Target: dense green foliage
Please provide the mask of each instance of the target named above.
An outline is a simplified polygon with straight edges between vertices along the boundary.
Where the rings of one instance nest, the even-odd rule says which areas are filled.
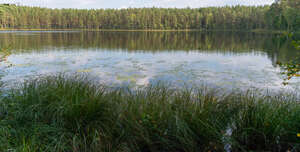
[[[266,16],[268,21],[269,27],[270,27],[277,30],[286,30],[291,31],[300,30],[300,0],[276,0],[276,2],[275,3],[271,5],[270,9],[267,13]]]
[[[293,45],[294,45],[296,49],[300,50],[300,45],[299,36],[294,36],[295,31],[296,33],[300,31],[300,0],[276,0],[274,4],[270,7],[270,9],[267,13],[267,17],[269,25],[274,29],[286,30],[290,33],[286,34],[286,36],[293,40]],[[279,60],[277,64],[284,70],[283,74],[286,75],[285,82],[284,80],[283,84],[288,84],[288,80],[292,79],[294,77],[300,77],[300,61],[299,52],[296,57],[288,62],[280,61]]]
[[[285,81],[284,83],[285,85],[288,84],[288,80],[292,79],[294,77],[300,77],[300,40],[298,39],[295,40],[294,39],[292,43],[297,50],[298,50],[297,55],[294,59],[287,62],[277,62],[277,64],[285,71],[281,73],[285,75],[286,75]],[[294,36],[292,35],[289,36],[292,38],[294,38]]]
[[[230,147],[234,151],[286,151],[291,150],[300,151],[300,137],[296,137],[300,130],[300,110],[299,97],[292,94],[262,95],[255,93],[235,93],[224,95],[217,91],[205,88],[176,90],[162,85],[150,86],[139,90],[117,89],[96,85],[85,76],[73,76],[57,75],[59,76],[42,77],[27,82],[1,96],[0,109],[0,151],[22,151],[26,152],[51,151],[114,151],[140,151],[144,152],[169,151],[195,152],[202,151],[224,151],[224,147]]]
[[[183,9],[169,8],[140,8],[118,9],[92,9],[88,10],[78,9],[52,9],[35,7],[31,7],[11,5],[0,5],[0,26],[1,28],[50,29],[134,29],[164,29],[185,29],[208,30],[252,30],[259,29],[292,30],[300,29],[300,0],[278,0],[270,6],[252,6],[214,7],[194,9],[188,8]]]
[[[266,12],[269,8],[269,6],[248,7],[244,6],[225,7],[217,8],[213,7],[209,8],[191,9],[189,8],[183,9],[147,8],[112,9],[85,10],[73,9],[52,9],[33,7],[11,6],[0,5],[1,14],[0,27],[5,28],[35,28],[58,29],[83,28],[94,29],[199,29],[218,29],[223,30],[242,29],[246,30],[257,29],[262,29],[267,27],[266,22],[264,17]]]
[[[300,151],[300,109],[299,96],[285,93],[281,94],[263,95],[256,92],[223,94],[215,90],[205,88],[178,90],[160,85],[147,87],[139,90],[117,89],[101,85],[96,85],[85,76],[73,76],[57,75],[59,76],[41,77],[24,83],[11,90],[4,90],[0,83],[0,151],[22,151],[26,152],[53,151],[138,151],[146,152],[167,151],[181,152],[206,151],[224,151],[224,147],[229,147],[233,151]],[[189,9],[171,9],[153,8],[113,10],[115,9],[102,10],[54,9],[0,5],[0,28],[26,28],[65,29],[76,28],[99,29],[173,29],[236,30],[271,29],[296,31],[299,27],[299,0],[282,1],[277,2],[271,6],[257,7],[236,6],[232,7]],[[196,50],[200,49],[215,50],[217,45],[221,45],[228,50],[244,48],[251,50],[252,46],[247,37],[242,35],[242,39],[227,38],[227,42],[217,38],[213,39],[207,35],[180,33],[186,35],[185,39],[177,38],[174,33],[140,35],[135,33],[126,34],[120,33],[114,36],[107,33],[94,37],[84,45],[81,40],[91,38],[91,33],[77,37],[69,37],[65,35],[51,39],[39,38],[40,42],[33,39],[11,41],[2,44],[12,44],[16,48],[28,49],[43,48],[49,44],[57,46],[65,46],[64,41],[68,40],[70,46],[78,45],[84,48],[95,47],[100,43],[102,48],[128,48],[128,50]],[[9,55],[2,51],[0,55],[0,63]],[[166,45],[166,41],[173,41],[174,43]],[[249,43],[234,43],[245,40]],[[260,40],[265,46],[269,43]],[[5,42],[12,39],[1,39]],[[146,43],[149,39],[154,41]],[[275,38],[274,41],[282,41]],[[299,47],[296,40],[295,45]]]

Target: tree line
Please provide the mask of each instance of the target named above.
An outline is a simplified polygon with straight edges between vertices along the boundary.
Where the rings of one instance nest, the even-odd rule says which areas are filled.
[[[242,30],[265,29],[279,29],[281,30],[294,29],[299,26],[299,0],[281,0],[276,2],[271,6],[233,6],[201,8],[194,9],[188,8],[181,9],[173,8],[139,8],[117,9],[54,9],[35,7],[8,5],[0,5],[0,28],[24,28],[59,29],[73,29],[71,28],[85,29],[162,29],[166,30],[171,29],[185,29],[208,30]]]
[[[272,4],[270,8],[266,13],[266,19],[270,28],[278,30],[278,29],[283,30],[293,31],[300,30],[300,0],[276,0],[275,3]]]
[[[216,8],[212,7],[210,8],[192,9],[188,8],[184,9],[168,8],[139,8],[117,9],[99,9],[95,10],[93,9],[89,10],[71,9],[52,9],[35,7],[17,6],[1,6],[1,15],[0,26],[3,28],[50,28],[57,29],[61,28],[65,29],[74,28],[103,29],[249,29],[266,28],[266,23],[264,19],[265,12],[270,8],[267,6],[251,7],[241,6]]]

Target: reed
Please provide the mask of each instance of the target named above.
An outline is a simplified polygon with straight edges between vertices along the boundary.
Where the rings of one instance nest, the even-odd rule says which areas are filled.
[[[32,152],[39,151],[117,151],[138,151],[147,152],[166,151],[179,152],[184,151],[188,152],[199,151],[225,151],[224,147],[229,147],[234,151],[265,150],[299,150],[300,138],[296,136],[300,129],[300,107],[297,95],[259,95],[255,92],[223,94],[222,92],[202,87],[191,89],[174,89],[162,84],[134,90],[123,88],[116,89],[105,85],[98,85],[85,76],[69,76],[61,74],[53,76],[46,76],[25,82],[6,92],[1,96],[0,109],[0,151],[28,151]]]

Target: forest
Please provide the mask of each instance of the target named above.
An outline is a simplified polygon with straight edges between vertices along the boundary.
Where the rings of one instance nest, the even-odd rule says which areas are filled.
[[[56,9],[6,4],[0,4],[0,151],[33,152],[183,152],[284,152],[300,152],[300,4],[300,0],[274,0],[273,5],[257,6],[233,6],[198,8],[154,8],[100,9]]]
[[[220,7],[198,8],[185,8],[181,9],[175,8],[139,8],[117,9],[53,9],[36,7],[20,6],[5,4],[0,5],[0,28],[5,29],[90,29],[124,29],[131,30],[135,29],[144,30],[184,30],[188,29],[195,30],[256,30],[260,29],[277,30],[286,30],[284,31],[298,30],[300,26],[300,0],[278,0],[270,6],[228,6]]]

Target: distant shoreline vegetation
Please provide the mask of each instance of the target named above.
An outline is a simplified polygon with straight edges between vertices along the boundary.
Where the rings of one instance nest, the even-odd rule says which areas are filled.
[[[0,28],[0,32],[3,31],[77,31],[81,32],[79,31],[104,32],[244,32],[263,33],[282,34],[284,34],[288,32],[285,30],[273,30],[263,29],[245,30],[240,30],[228,29],[230,30],[224,29],[215,29],[210,30],[192,29],[86,29],[74,28],[72,29],[68,28],[62,29],[64,28],[59,29],[45,28]],[[295,33],[300,35],[300,31],[296,31]]]
[[[243,29],[247,26],[251,29],[261,28],[265,26],[264,21],[260,16],[265,13],[257,14],[255,13],[264,12],[269,8],[268,6],[262,7],[249,7],[251,10],[244,6],[231,8],[232,7],[216,8],[190,9],[179,9],[149,8],[144,8],[114,9],[82,10],[84,9],[52,9],[35,7],[17,6],[8,6],[2,5],[1,8],[2,15],[0,24],[2,28],[36,28],[67,29],[78,28],[82,29],[86,28],[91,29],[218,29]],[[247,19],[250,24],[250,18],[256,16],[256,22],[251,22],[255,25],[239,25],[239,23],[247,23],[246,19]],[[216,20],[215,17],[219,16],[216,12],[223,13],[223,9],[228,11],[223,17]],[[233,14],[235,15],[234,20],[224,20]],[[246,17],[241,16],[245,14],[250,14]],[[237,22],[236,25],[232,23]]]
[[[113,30],[245,30],[249,31],[256,30],[284,30],[282,31],[299,29],[299,21],[297,20],[300,16],[297,6],[289,3],[278,2],[273,4],[272,6],[245,6],[197,8],[197,9],[186,8],[182,9],[172,8],[139,8],[117,9],[55,9],[32,7],[9,5],[0,5],[0,28],[5,29],[90,29]],[[278,17],[277,13],[282,14]]]

